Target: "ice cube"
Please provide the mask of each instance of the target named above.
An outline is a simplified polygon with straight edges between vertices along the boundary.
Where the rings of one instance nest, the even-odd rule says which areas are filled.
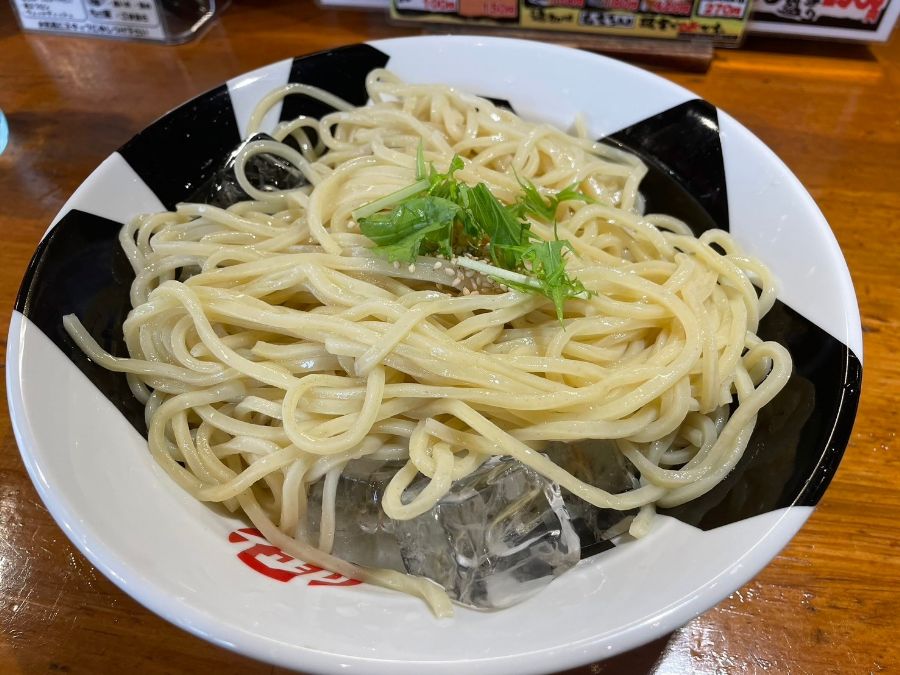
[[[571,443],[552,442],[543,450],[550,459],[580,480],[614,494],[619,494],[639,487],[638,471],[617,449],[613,440],[583,440]],[[562,487],[561,493],[574,527],[579,536],[582,548],[582,557],[587,557],[611,547],[610,539],[618,534],[623,520],[635,514],[636,510],[624,511],[597,508]]]
[[[577,564],[580,554],[578,537],[571,525],[558,487],[525,465],[513,459],[496,457],[491,459],[470,475],[454,483],[449,493],[430,511],[413,519],[394,523],[404,562],[409,573],[427,577],[442,585],[451,597],[463,604],[481,608],[504,608],[522,601],[541,590],[557,576]],[[411,486],[404,500],[424,487],[424,479]]]
[[[363,459],[347,463],[338,482],[335,505],[335,532],[332,552],[336,556],[360,565],[406,571],[401,557],[399,544],[393,530],[393,521],[385,515],[381,505],[381,499],[387,484],[393,476],[403,465],[403,461],[382,461]],[[313,542],[317,541],[321,518],[321,505],[323,481],[319,481],[311,486],[308,503],[308,516]]]

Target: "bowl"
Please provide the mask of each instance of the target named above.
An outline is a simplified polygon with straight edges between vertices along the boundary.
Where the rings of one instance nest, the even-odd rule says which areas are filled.
[[[803,525],[834,475],[851,430],[860,391],[862,342],[859,315],[848,269],[829,226],[802,184],[764,144],[723,111],[659,77],[602,56],[534,42],[482,37],[419,37],[376,41],[282,61],[235,78],[162,116],[103,161],[75,192],[51,224],[31,262],[16,303],[8,341],[7,388],[14,429],[26,467],[45,504],[64,532],[92,563],[129,595],[176,625],[224,647],[270,663],[311,672],[440,673],[524,673],[556,671],[605,658],[656,639],[713,606],[757,574]],[[121,224],[137,213],[171,208],[197,189],[239,142],[255,101],[280,84],[297,81],[316,85],[358,104],[365,104],[365,74],[384,66],[410,82],[442,82],[502,102],[524,117],[568,128],[580,113],[591,135],[639,153],[650,169],[641,189],[649,208],[684,218],[699,230],[720,226],[769,266],[780,282],[779,298],[758,332],[789,347],[795,362],[791,382],[763,412],[746,455],[724,482],[698,500],[662,513],[648,536],[588,557],[538,595],[515,607],[491,613],[459,608],[451,619],[435,619],[419,600],[312,568],[272,547],[243,521],[201,504],[179,489],[151,459],[142,433],[142,412],[120,376],[103,370],[83,356],[62,329],[61,316],[74,311],[105,347],[121,353],[120,323],[126,311],[130,270],[115,242]],[[269,112],[264,128],[300,112],[291,100]]]

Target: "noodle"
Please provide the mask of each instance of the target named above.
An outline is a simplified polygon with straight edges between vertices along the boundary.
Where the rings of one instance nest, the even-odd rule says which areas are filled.
[[[357,109],[311,86],[289,85],[267,96],[254,113],[245,135],[253,136],[269,108],[295,92],[322,100],[338,110],[318,120],[303,117],[278,125],[270,140],[247,142],[235,157],[235,175],[250,199],[225,209],[205,204],[180,204],[174,212],[139,216],[124,228],[119,239],[136,275],[123,331],[130,359],[106,354],[73,316],[64,318],[65,327],[88,356],[107,369],[126,373],[136,397],[146,404],[151,454],[179,485],[199,499],[242,511],[270,542],[300,559],[339,573],[420,596],[440,615],[451,613],[449,598],[435,583],[395,571],[363,568],[332,556],[337,483],[347,462],[363,457],[405,459],[381,500],[388,517],[406,520],[428,511],[461,479],[495,454],[513,457],[596,507],[640,511],[629,527],[634,537],[647,533],[656,510],[696,499],[720,482],[742,457],[760,410],[785,385],[792,367],[786,349],[755,337],[758,322],[775,300],[775,282],[763,264],[744,256],[729,234],[715,229],[695,238],[686,224],[666,215],[645,214],[638,187],[646,169],[638,159],[616,149],[539,124],[529,123],[483,99],[445,87],[406,84],[381,69],[368,76],[369,105]],[[456,154],[465,161],[455,178],[471,187],[483,182],[502,203],[514,203],[527,180],[548,196],[575,184],[589,199],[562,201],[554,224],[532,219],[531,230],[538,238],[571,242],[565,270],[587,290],[567,299],[562,326],[548,297],[507,287],[480,273],[480,262],[429,256],[398,265],[375,253],[352,213],[415,182],[420,143],[426,160],[442,170]],[[610,438],[641,476],[638,488],[614,495],[580,480],[540,452],[548,441]],[[244,172],[250,158],[263,152],[296,165],[308,184],[292,190],[268,191],[252,184]],[[323,481],[320,532],[308,532],[307,497],[317,481]],[[411,501],[404,501],[404,490],[422,475],[428,483]]]

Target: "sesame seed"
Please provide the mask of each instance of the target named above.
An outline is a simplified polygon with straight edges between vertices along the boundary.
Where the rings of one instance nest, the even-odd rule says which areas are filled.
[[[446,267],[445,269],[444,267],[445,274],[447,274],[447,276],[455,276],[456,274],[456,270],[450,267]]]
[[[440,261],[438,261],[434,263],[433,268],[435,270],[437,270],[441,268],[443,263]]]
[[[400,264],[399,261],[394,261],[393,264],[394,269],[397,270],[400,268]]]
[[[457,287],[461,283],[461,279],[457,278],[451,282],[451,284],[452,286]]]
[[[408,271],[413,274],[416,270],[416,268],[415,264],[410,264],[408,267]]]
[[[467,278],[471,279],[474,275],[474,271],[472,270],[467,270],[465,273],[466,278]]]

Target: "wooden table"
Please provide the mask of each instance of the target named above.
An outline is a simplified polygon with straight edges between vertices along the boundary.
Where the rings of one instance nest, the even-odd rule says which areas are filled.
[[[859,417],[842,465],[816,513],[784,552],[751,583],[673,634],[632,653],[576,671],[580,673],[873,673],[900,668],[900,454],[896,435],[900,393],[900,244],[892,235],[900,231],[900,35],[889,44],[873,47],[753,40],[741,51],[720,51],[705,75],[657,68],[661,75],[689,88],[737,117],[782,157],[819,202],[844,251],[858,292],[865,334],[865,379]],[[71,192],[105,156],[157,116],[186,99],[240,73],[286,57],[368,39],[415,33],[412,29],[389,26],[379,14],[319,10],[312,2],[237,1],[200,41],[178,47],[20,34],[6,2],[0,2],[0,105],[10,121],[10,146],[0,158],[0,300],[9,312],[26,265],[44,229]],[[274,669],[205,643],[146,611],[93,569],[57,527],[38,498],[24,470],[4,405],[0,426],[0,672],[272,673]]]

